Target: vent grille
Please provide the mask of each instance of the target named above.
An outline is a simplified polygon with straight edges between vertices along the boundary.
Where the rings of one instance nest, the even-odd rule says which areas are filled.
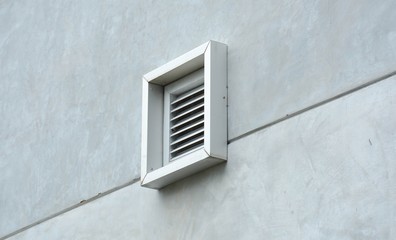
[[[170,159],[171,161],[176,158],[203,147],[204,141],[204,84],[174,97],[170,104]]]

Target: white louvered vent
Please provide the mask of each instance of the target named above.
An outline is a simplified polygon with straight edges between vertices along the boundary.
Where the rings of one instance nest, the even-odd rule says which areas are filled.
[[[227,161],[227,47],[224,43],[210,41],[151,71],[143,76],[142,114],[141,171],[141,186],[150,188],[159,189],[167,185],[212,166]]]
[[[204,84],[174,97],[173,101],[171,102],[170,111],[171,116],[170,119],[170,154],[171,161],[178,157],[203,147],[204,143]]]

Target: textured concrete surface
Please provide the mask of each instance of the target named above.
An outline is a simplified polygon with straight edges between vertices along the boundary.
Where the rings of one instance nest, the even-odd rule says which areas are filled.
[[[141,73],[139,61],[143,57],[133,52],[139,52],[139,46],[130,42],[136,29],[125,31],[133,22],[123,20],[123,14],[129,16],[122,7],[103,4],[93,6],[87,2],[75,1],[17,1],[0,1],[0,117],[0,236],[4,235],[97,194],[127,182],[139,176],[140,137]]]
[[[240,28],[235,27],[231,35],[236,37],[228,40],[229,46],[229,137],[233,138],[245,132],[282,117],[342,92],[369,80],[396,70],[396,24],[396,10],[396,1],[384,1],[380,3],[372,1],[275,1],[260,5],[259,3],[240,6],[233,16],[235,26],[244,26]],[[248,12],[261,12],[261,14],[245,14]]]
[[[142,188],[137,183],[46,222],[10,238],[14,240],[33,239],[247,239],[360,239],[396,239],[396,209],[396,190],[394,186],[396,179],[396,109],[396,77],[389,79],[285,121],[230,144],[229,149],[230,156],[228,163],[213,168],[158,191]]]
[[[1,0],[0,5],[0,165],[0,236],[2,236],[104,191],[139,177],[140,148],[141,75],[211,39],[226,43],[229,47],[229,137],[233,138],[248,131],[392,71],[396,65],[396,2],[391,0],[376,2],[365,0],[347,3],[343,1],[249,1],[242,4],[238,1],[97,1]]]

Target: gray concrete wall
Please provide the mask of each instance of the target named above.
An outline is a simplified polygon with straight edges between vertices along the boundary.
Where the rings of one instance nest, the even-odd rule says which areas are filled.
[[[140,149],[141,75],[210,39],[228,43],[229,116],[230,162],[197,175],[160,192],[145,190],[134,184],[21,233],[16,239],[68,239],[70,234],[81,239],[93,238],[94,232],[104,234],[94,237],[121,239],[133,236],[150,239],[161,232],[168,240],[173,236],[184,238],[205,236],[213,238],[266,236],[270,239],[310,238],[361,239],[379,236],[383,239],[395,239],[395,205],[390,201],[396,197],[393,187],[395,163],[395,79],[391,78],[317,108],[258,132],[251,132],[365,84],[375,81],[396,71],[396,2],[391,0],[378,2],[366,1],[236,1],[53,1],[1,0],[0,5],[0,73],[0,237],[29,225],[96,195],[123,185],[139,177]],[[76,223],[76,218],[84,219],[81,226]],[[146,229],[146,225],[153,226],[159,225],[156,229]]]
[[[223,239],[297,239],[360,239],[396,239],[396,208],[394,184],[396,180],[396,113],[396,76],[384,81],[253,134],[229,145],[229,162],[188,178],[159,191],[142,188],[136,183],[14,236],[11,240],[38,239]]]

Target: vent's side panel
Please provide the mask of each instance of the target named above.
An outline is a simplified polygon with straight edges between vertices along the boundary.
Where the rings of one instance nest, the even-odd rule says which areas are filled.
[[[162,139],[163,127],[162,123],[163,115],[163,87],[158,85],[150,84],[143,78],[143,92],[142,121],[142,143],[141,150],[142,160],[141,173],[141,177],[144,178],[147,173],[158,168],[162,167],[162,160],[163,150]]]
[[[227,45],[215,41],[211,41],[205,53],[205,130],[205,141],[204,145],[205,149],[210,156],[226,160],[227,158],[227,78]]]

